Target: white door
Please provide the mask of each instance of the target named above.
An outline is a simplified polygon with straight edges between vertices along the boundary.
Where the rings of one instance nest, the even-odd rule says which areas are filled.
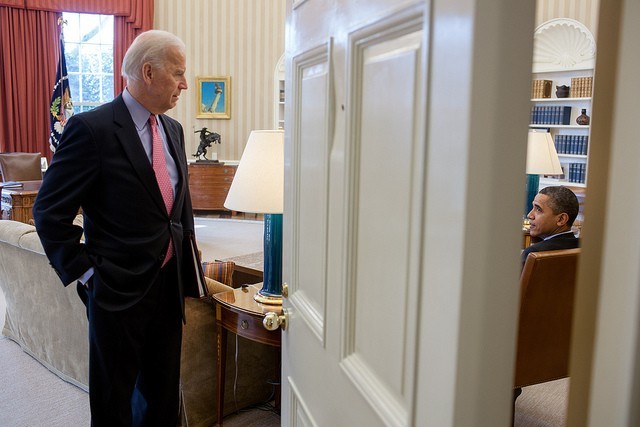
[[[284,278],[290,294],[283,304],[289,318],[283,335],[282,420],[283,426],[505,426],[509,423],[519,269],[519,251],[533,28],[533,5],[519,2],[466,0],[418,1],[386,0],[289,0],[286,42],[286,167],[284,233]]]

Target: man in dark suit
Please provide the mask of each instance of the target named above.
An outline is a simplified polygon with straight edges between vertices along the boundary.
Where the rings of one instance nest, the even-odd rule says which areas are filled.
[[[176,105],[181,91],[187,89],[185,47],[182,41],[170,33],[153,29],[138,36],[125,54],[122,70],[128,84],[123,93],[111,102],[87,112],[75,115],[69,120],[35,202],[33,210],[36,227],[49,260],[65,286],[77,281],[78,293],[87,307],[90,352],[89,383],[92,426],[174,426],[178,423],[180,355],[185,296],[198,296],[197,268],[192,255],[194,223],[188,185],[183,129],[178,122],[163,114]],[[81,207],[83,215],[85,241],[81,242],[82,229],[72,222]]]
[[[552,186],[541,189],[534,199],[532,209],[527,215],[530,225],[530,233],[532,240],[537,242],[524,249],[522,253],[522,260],[523,266],[529,253],[533,252],[579,248],[579,240],[571,230],[573,224],[579,212],[579,203],[575,194],[568,188],[561,186]]]

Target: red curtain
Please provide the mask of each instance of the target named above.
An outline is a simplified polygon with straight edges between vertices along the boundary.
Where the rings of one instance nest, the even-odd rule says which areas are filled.
[[[56,70],[57,57],[58,29],[57,22],[58,14],[54,12],[29,10],[0,7],[0,151],[17,152],[39,152],[50,157],[48,140],[49,132],[49,107]]]
[[[124,79],[121,75],[121,68],[122,60],[127,49],[138,34],[153,28],[154,6],[154,0],[131,0],[131,11],[129,16],[114,16],[114,90],[117,95],[123,90],[126,84]]]
[[[139,33],[153,28],[154,0],[113,0],[108,2],[87,0],[0,0],[0,101],[0,151],[18,152],[39,152],[51,159],[52,154],[49,148],[49,105],[56,73],[59,31],[57,24],[58,12],[66,11],[84,13],[114,14],[114,89],[117,95],[125,86],[120,74],[122,59],[127,48]]]

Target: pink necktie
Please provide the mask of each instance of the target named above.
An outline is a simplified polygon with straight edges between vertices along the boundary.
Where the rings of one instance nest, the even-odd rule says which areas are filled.
[[[149,120],[152,137],[152,163],[154,172],[164,201],[167,212],[170,215],[173,205],[173,189],[166,164],[163,146],[163,142],[159,131],[155,115],[151,114]],[[164,260],[162,266],[164,266],[173,255],[173,245],[171,240]]]

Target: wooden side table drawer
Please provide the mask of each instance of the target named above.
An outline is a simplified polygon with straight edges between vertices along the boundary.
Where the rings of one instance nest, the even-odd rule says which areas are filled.
[[[252,315],[245,313],[227,310],[221,320],[222,326],[228,330],[234,331],[237,335],[272,346],[280,346],[281,342],[281,329],[274,331],[269,331],[265,329],[262,322],[263,317]]]

